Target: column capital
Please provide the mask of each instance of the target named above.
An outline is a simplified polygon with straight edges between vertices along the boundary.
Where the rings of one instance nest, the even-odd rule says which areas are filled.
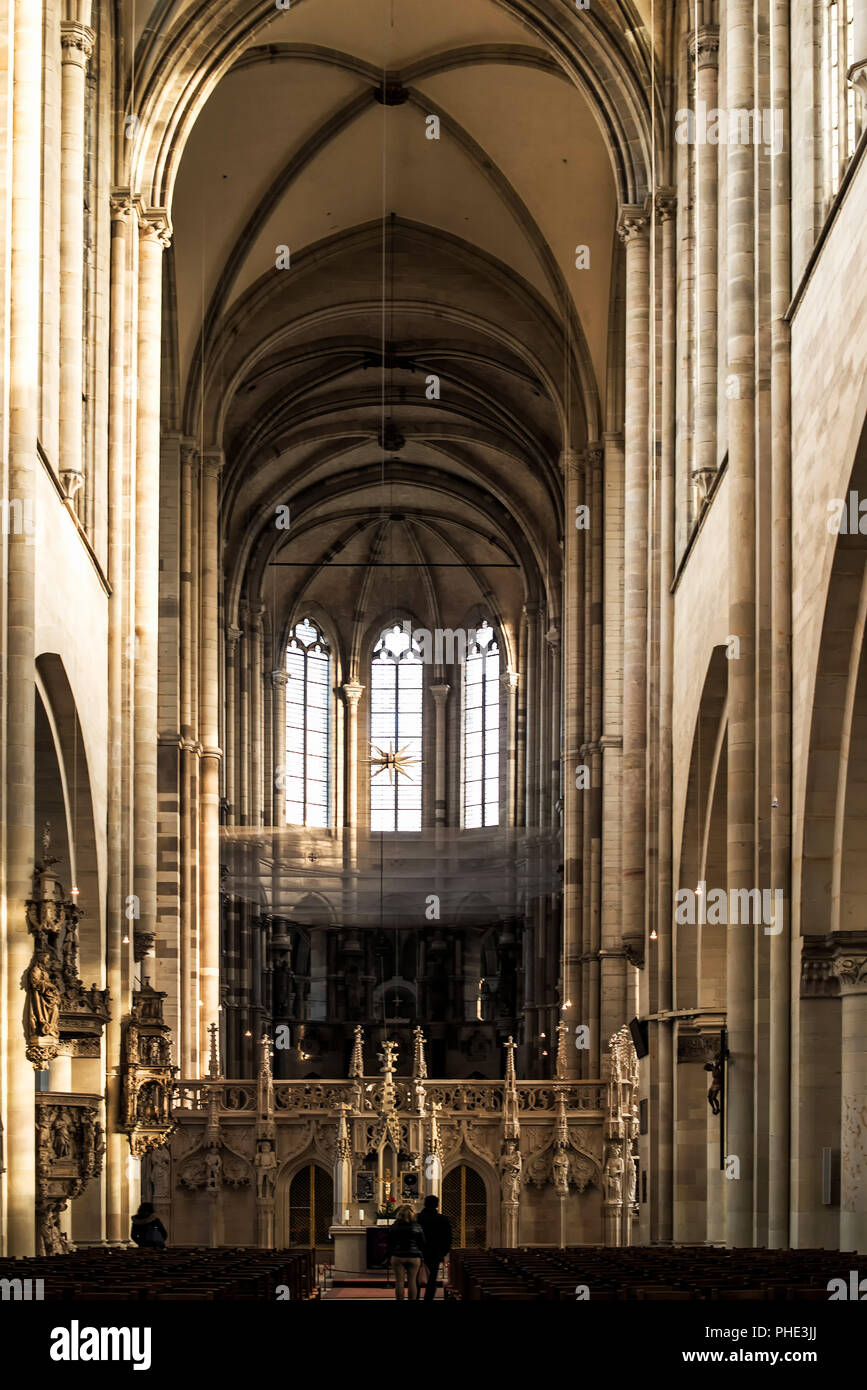
[[[518,688],[519,680],[519,672],[511,668],[507,668],[499,677],[500,684],[506,690],[512,691]]]
[[[197,441],[189,437],[182,436],[180,440],[180,449],[182,460],[186,465],[197,459],[198,449]]]
[[[112,190],[110,196],[110,215],[111,221],[121,223],[125,225],[129,223],[133,212],[133,200],[130,189],[118,187]]]
[[[200,460],[200,471],[205,478],[211,480],[218,480],[225,462],[223,451],[218,449],[207,449],[202,452]]]
[[[554,649],[560,645],[561,637],[560,629],[555,622],[551,626],[545,634],[545,639],[549,646]]]
[[[226,636],[229,649],[230,655],[234,656],[234,651],[242,635],[242,629],[235,625],[228,625],[226,632]]]
[[[344,683],[340,688],[341,693],[347,705],[350,709],[355,709],[365,688],[360,683],[353,681],[349,681]]]
[[[431,695],[433,696],[435,702],[438,707],[444,706],[446,700],[451,687],[449,684],[437,684],[429,687]]]
[[[583,453],[583,458],[585,465],[588,469],[595,470],[600,469],[602,465],[604,457],[604,445],[598,441],[594,441],[587,444]]]
[[[167,210],[160,208],[153,208],[147,209],[139,199],[137,209],[138,213],[140,238],[143,243],[152,245],[158,244],[161,249],[166,249],[170,246],[172,237],[172,226]]]
[[[849,951],[839,954],[832,964],[830,973],[838,979],[840,995],[867,995],[867,943],[863,943],[858,954]]]
[[[87,25],[75,20],[61,20],[61,61],[63,65],[70,64],[86,69],[93,52],[95,37],[94,31]]]
[[[284,670],[274,669],[270,674],[271,681],[272,685],[275,689],[280,688],[285,688],[288,684],[290,678],[288,673]]]
[[[800,997],[835,997],[867,994],[867,931],[838,931],[823,936],[813,935],[805,936],[802,941]]]
[[[669,187],[660,187],[656,190],[655,199],[655,210],[658,221],[663,224],[675,218],[677,209],[677,193],[675,188]]]
[[[704,25],[690,32],[687,42],[689,58],[698,68],[710,66],[718,67],[719,57],[719,27],[714,25]]]
[[[564,448],[559,455],[559,469],[566,480],[580,478],[583,472],[584,464],[583,458],[580,452],[572,448]]]
[[[628,247],[643,239],[647,239],[650,222],[650,218],[648,206],[646,202],[640,205],[633,205],[625,204],[621,206],[617,227],[617,233],[621,241]]]

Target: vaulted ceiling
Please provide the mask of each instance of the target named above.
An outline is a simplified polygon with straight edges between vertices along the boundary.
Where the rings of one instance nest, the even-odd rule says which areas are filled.
[[[287,535],[274,529],[275,507],[290,505],[292,561],[278,579],[286,603],[323,586],[322,557],[370,564],[391,545],[442,565],[464,563],[468,580],[453,602],[459,609],[492,584],[509,610],[558,586],[562,529],[562,482],[556,461],[566,441],[578,446],[604,428],[612,313],[619,267],[614,229],[624,164],[589,92],[546,41],[545,5],[519,7],[484,0],[293,0],[288,9],[225,0],[225,26],[248,17],[246,36],[187,131],[172,185],[169,319],[178,428],[226,451],[223,490],[228,605],[275,582],[269,563],[287,552]],[[137,25],[142,81],[168,63],[159,45],[193,46],[206,7],[196,0],[167,0]],[[635,44],[641,17],[613,0],[593,15],[595,44],[606,28]],[[561,26],[591,24],[560,3],[556,20]],[[384,514],[396,514],[398,531],[382,532]],[[586,247],[589,268],[576,267],[576,247]]]

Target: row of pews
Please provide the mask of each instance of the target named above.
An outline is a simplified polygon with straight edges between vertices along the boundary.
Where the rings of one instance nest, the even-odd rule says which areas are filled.
[[[847,1278],[849,1270],[857,1267],[857,1255],[825,1250],[720,1249],[706,1246],[648,1246],[616,1249],[610,1247],[486,1249],[452,1250],[447,1297],[461,1300],[548,1301],[678,1300],[829,1301],[829,1280]]]
[[[4,1297],[72,1301],[291,1300],[318,1298],[313,1251],[265,1250],[246,1248],[170,1247],[162,1251],[130,1248],[90,1247],[66,1255],[20,1259],[0,1259],[0,1281],[14,1281],[3,1285]]]

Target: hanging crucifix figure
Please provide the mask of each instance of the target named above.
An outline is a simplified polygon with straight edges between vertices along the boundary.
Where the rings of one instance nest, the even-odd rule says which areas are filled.
[[[711,1080],[707,1095],[708,1103],[713,1114],[720,1116],[720,1167],[725,1167],[725,1072],[729,1054],[726,1037],[726,1030],[723,1026],[720,1032],[720,1040],[719,1051],[712,1061],[705,1064],[704,1070],[711,1073]]]

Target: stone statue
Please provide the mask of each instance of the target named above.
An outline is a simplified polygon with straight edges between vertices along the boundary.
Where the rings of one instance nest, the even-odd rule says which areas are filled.
[[[570,1167],[568,1154],[561,1148],[555,1152],[552,1165],[555,1190],[560,1197],[566,1197],[569,1193]]]
[[[56,1039],[59,1035],[59,1022],[61,995],[51,976],[51,957],[47,949],[36,952],[28,973],[28,1032],[31,1037],[48,1037]]]
[[[256,1171],[257,1193],[257,1200],[273,1200],[276,1188],[276,1177],[277,1159],[270,1140],[261,1140],[255,1157],[254,1164]]]
[[[68,1115],[64,1110],[60,1109],[55,1120],[53,1137],[54,1141],[54,1153],[57,1158],[67,1158],[71,1156],[73,1148],[71,1126]]]
[[[168,1200],[170,1193],[170,1179],[171,1159],[168,1149],[163,1146],[153,1151],[150,1156],[150,1172],[152,1187],[152,1196],[154,1201],[163,1201]]]
[[[624,1165],[619,1141],[609,1145],[603,1175],[606,1202],[620,1204],[622,1200],[622,1180]]]
[[[630,1207],[635,1207],[637,1196],[637,1165],[635,1157],[630,1147],[627,1151],[627,1201]]]
[[[208,1151],[205,1157],[206,1178],[205,1183],[207,1190],[214,1192],[220,1192],[222,1184],[222,1161],[218,1151],[213,1149]]]
[[[500,1160],[502,1198],[505,1203],[511,1205],[518,1205],[520,1198],[522,1169],[523,1165],[521,1156],[516,1140],[507,1140],[507,1147]]]

